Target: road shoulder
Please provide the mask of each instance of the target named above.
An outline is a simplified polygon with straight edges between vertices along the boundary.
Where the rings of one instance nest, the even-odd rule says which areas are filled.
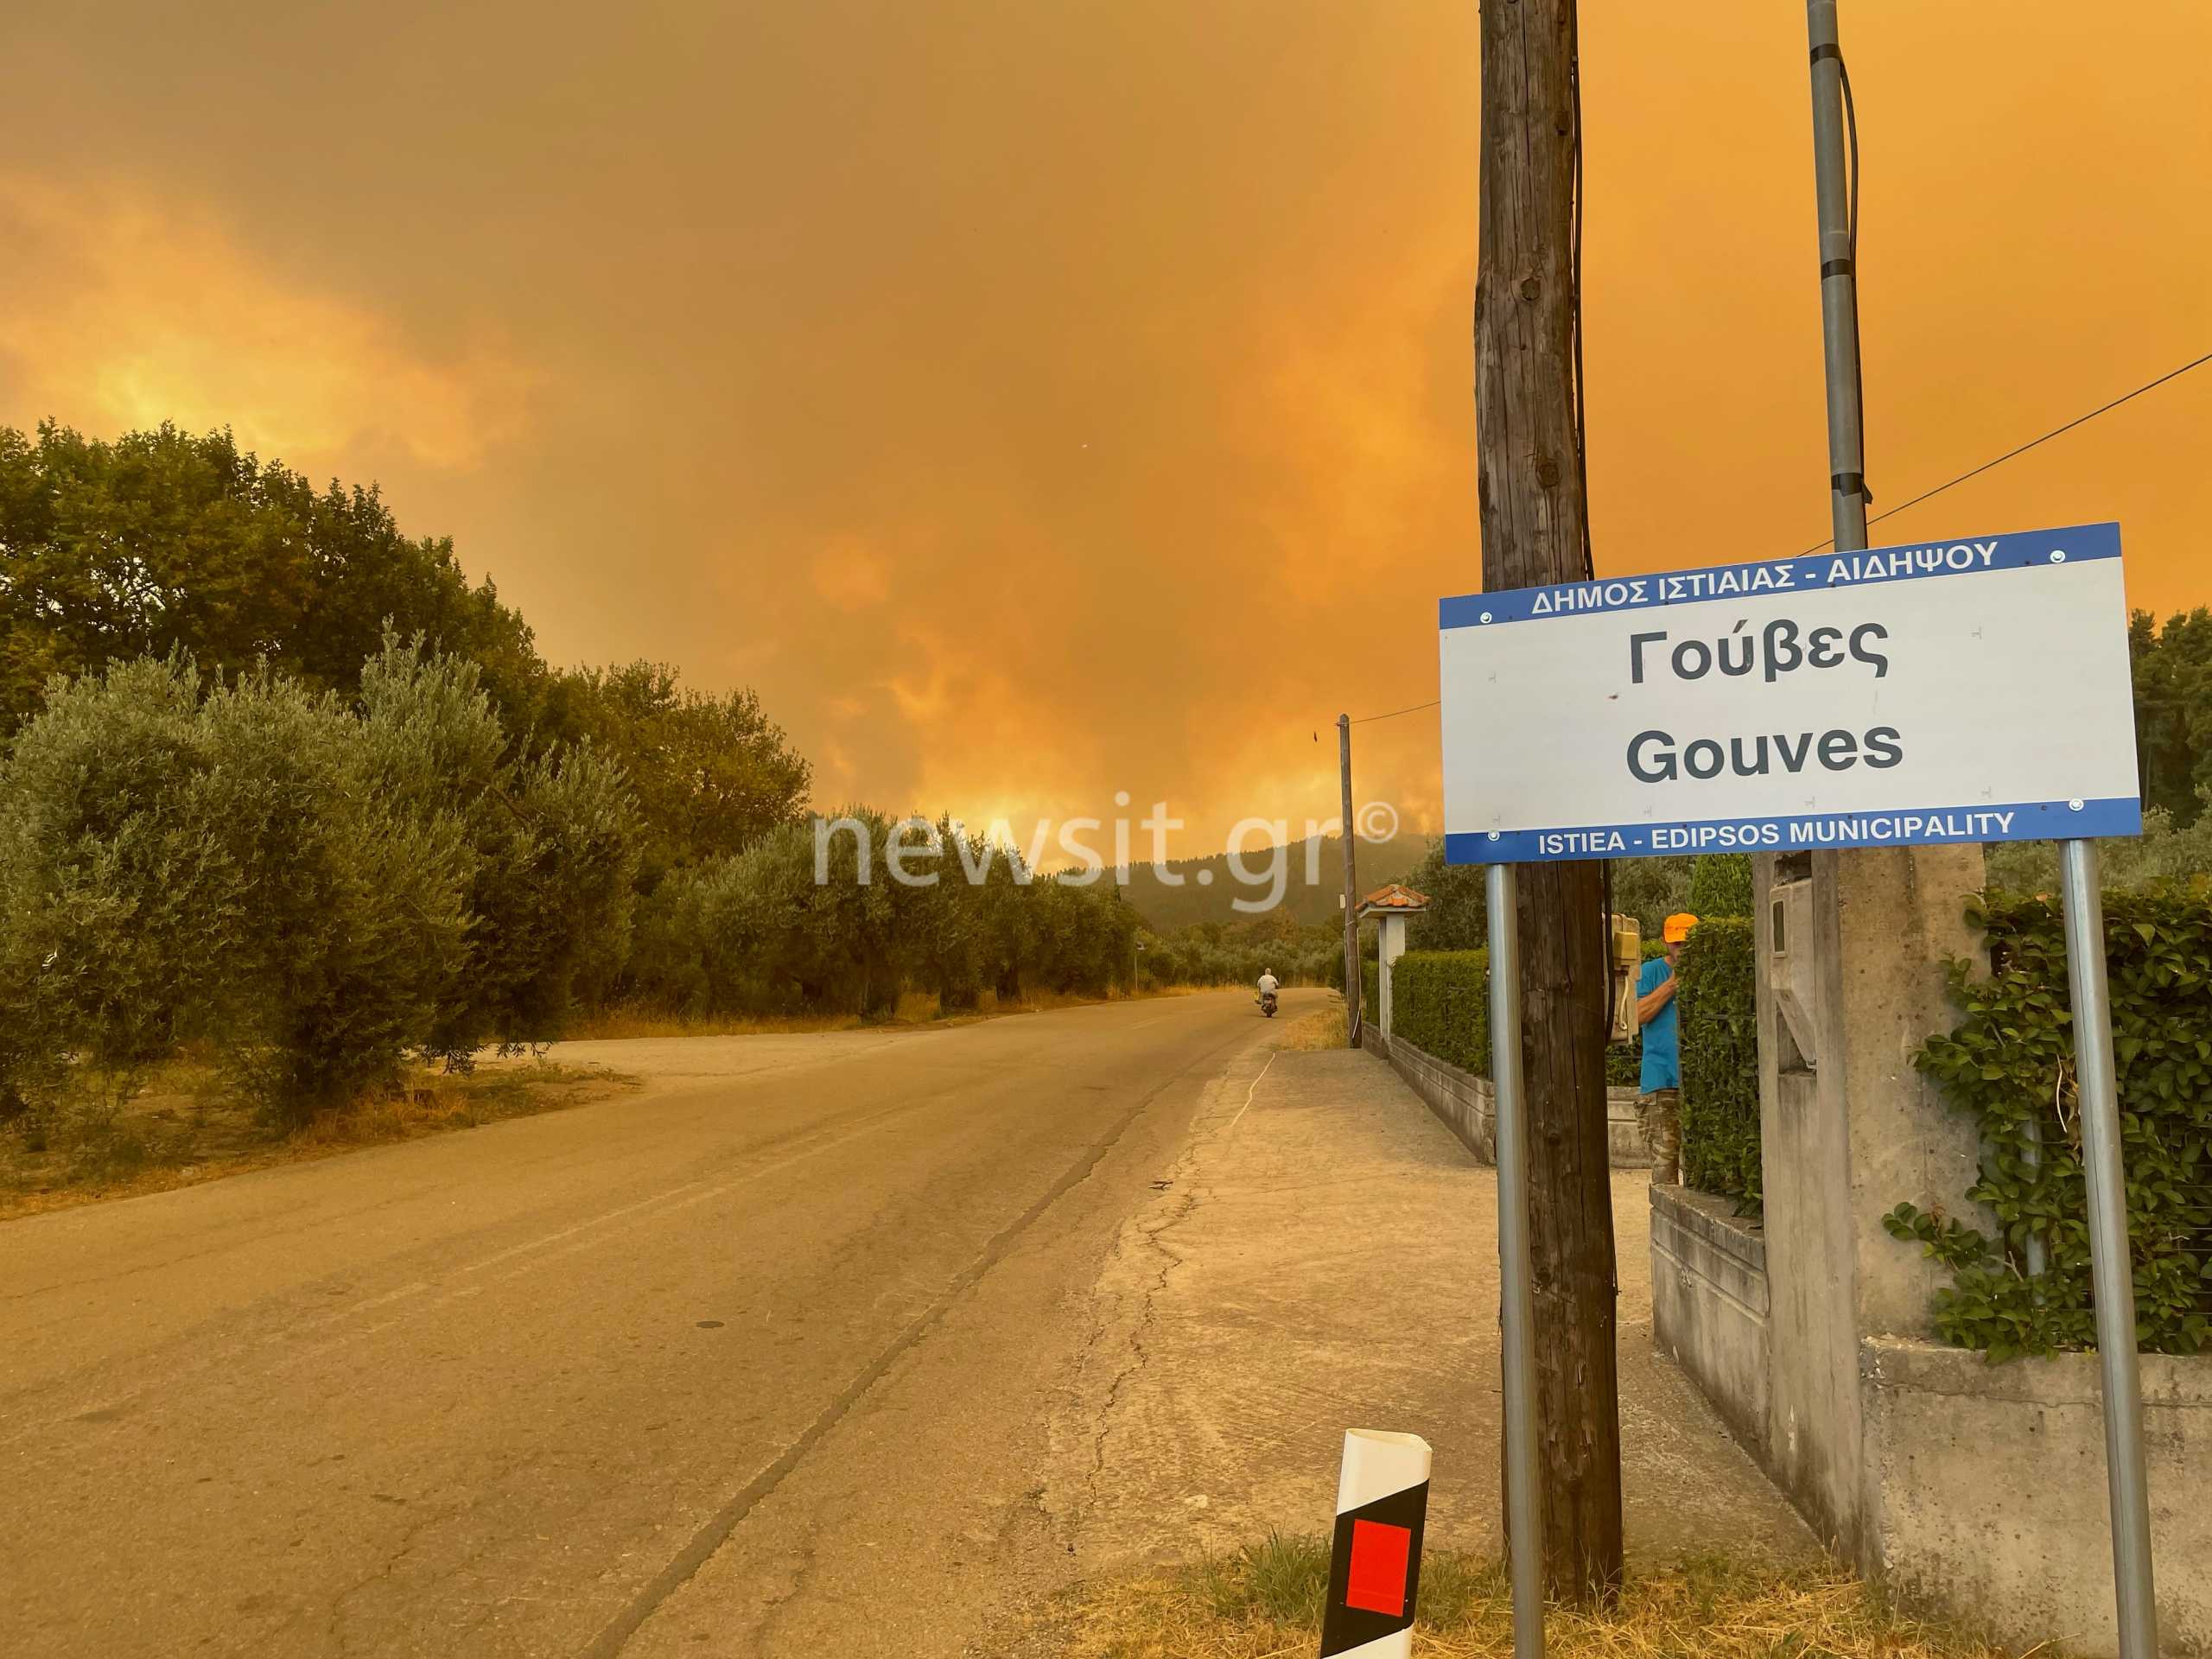
[[[1421,1433],[1436,1450],[1430,1534],[1439,1545],[1486,1551],[1497,1548],[1499,1419],[1495,1173],[1474,1163],[1387,1067],[1361,1052],[1282,1052],[1241,1058],[1201,1114],[1165,1184],[1125,1227],[1094,1291],[1093,1330],[1068,1408],[1057,1417],[1046,1501],[1088,1574],[1236,1548],[1269,1533],[1324,1530],[1332,1514],[1342,1431],[1357,1426]],[[1751,1459],[1651,1344],[1644,1176],[1616,1174],[1626,1518],[1631,1554],[1647,1564],[1715,1546],[1800,1556],[1815,1541]]]

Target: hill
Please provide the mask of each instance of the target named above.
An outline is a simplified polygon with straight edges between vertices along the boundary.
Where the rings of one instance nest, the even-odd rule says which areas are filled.
[[[1141,863],[1122,874],[1125,895],[1154,931],[1165,934],[1198,923],[1236,923],[1265,912],[1251,909],[1275,892],[1274,871],[1281,870],[1281,901],[1274,908],[1305,927],[1335,923],[1339,918],[1343,881],[1338,837],[1319,836],[1274,849],[1249,850],[1243,855],[1241,874],[1227,853],[1170,861],[1161,868]],[[1356,848],[1356,872],[1361,893],[1408,876],[1430,849],[1428,837],[1402,835],[1385,842],[1360,842]],[[1235,907],[1240,899],[1249,908]]]

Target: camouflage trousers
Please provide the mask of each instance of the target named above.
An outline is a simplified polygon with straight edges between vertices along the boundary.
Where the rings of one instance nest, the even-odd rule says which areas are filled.
[[[1638,1096],[1637,1109],[1646,1145],[1653,1158],[1651,1180],[1656,1185],[1680,1185],[1680,1090],[1673,1088],[1655,1090]]]

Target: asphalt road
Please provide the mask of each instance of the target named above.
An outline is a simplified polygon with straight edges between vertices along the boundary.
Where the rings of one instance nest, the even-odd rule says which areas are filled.
[[[1020,1016],[940,1031],[591,1044],[575,1051],[650,1078],[646,1090],[572,1110],[132,1200],[0,1224],[0,1655],[957,1655],[999,1609],[1081,1572],[1080,1527],[1048,1491],[1053,1450],[1082,1441],[1081,1404],[1067,1384],[1092,1340],[1088,1294],[1118,1232],[1173,1163],[1189,1122],[1233,1062],[1274,1030],[1238,992]]]

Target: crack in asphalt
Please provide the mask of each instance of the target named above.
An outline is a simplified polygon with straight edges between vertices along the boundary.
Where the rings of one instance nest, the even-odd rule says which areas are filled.
[[[1178,1195],[1166,1216],[1155,1225],[1137,1224],[1145,1244],[1165,1258],[1155,1278],[1141,1294],[1138,1313],[1127,1338],[1135,1359],[1115,1374],[1098,1410],[1098,1427],[1093,1439],[1091,1467],[1084,1481],[1090,1503],[1095,1508],[1104,1468],[1106,1443],[1114,1427],[1113,1414],[1126,1386],[1146,1370],[1152,1357],[1145,1338],[1156,1321],[1158,1304],[1174,1270],[1188,1262],[1166,1246],[1165,1236],[1187,1221],[1208,1195],[1208,1189],[1194,1181],[1201,1159],[1234,1130],[1251,1105],[1280,1049],[1274,1049],[1251,1080],[1240,1106],[1225,1125],[1210,1133],[1196,1133],[1172,1167],[1166,1185],[1172,1189],[1192,1179],[1194,1184]],[[1093,1351],[1108,1334],[1103,1320],[1095,1327],[1085,1352]]]

